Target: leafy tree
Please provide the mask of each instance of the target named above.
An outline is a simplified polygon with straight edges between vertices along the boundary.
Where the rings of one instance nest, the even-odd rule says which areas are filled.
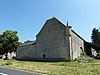
[[[6,53],[6,59],[7,57],[7,53],[9,52],[16,51],[17,47],[18,46],[22,43],[18,42],[19,38],[17,35],[17,31],[7,30],[4,32],[2,32],[4,33],[0,35],[0,47],[3,53]]]
[[[94,28],[92,31],[92,36],[91,37],[93,45],[94,44],[98,46],[100,46],[100,33],[98,29]]]
[[[0,55],[4,54],[3,47],[3,43],[2,34],[0,34]]]

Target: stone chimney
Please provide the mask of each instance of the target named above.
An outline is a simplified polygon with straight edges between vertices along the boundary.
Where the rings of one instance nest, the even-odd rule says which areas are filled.
[[[72,27],[67,25],[66,28],[66,36],[71,36],[71,29]]]
[[[70,60],[69,58],[70,62],[73,58],[72,57],[72,52],[71,45],[72,41],[71,40],[71,32],[72,28],[71,30],[72,27],[67,25],[66,28],[66,47],[67,45],[66,50],[70,51],[68,52],[69,54],[68,53]]]

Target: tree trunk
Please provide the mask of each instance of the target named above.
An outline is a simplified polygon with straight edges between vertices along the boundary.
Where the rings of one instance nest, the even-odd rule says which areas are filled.
[[[6,52],[6,56],[5,59],[9,58],[8,57],[8,52]]]

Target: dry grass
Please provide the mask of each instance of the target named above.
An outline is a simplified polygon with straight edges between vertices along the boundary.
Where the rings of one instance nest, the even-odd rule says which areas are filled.
[[[78,62],[39,62],[29,61],[25,61],[11,60],[0,60],[0,66],[11,68],[13,68],[23,70],[34,72],[45,74],[52,75],[99,75],[100,73],[100,69],[99,71],[100,65],[100,60],[96,60],[91,62],[86,63]]]

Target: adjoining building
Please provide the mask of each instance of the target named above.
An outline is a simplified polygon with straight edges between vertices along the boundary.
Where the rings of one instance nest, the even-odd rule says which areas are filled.
[[[35,54],[35,49],[36,51],[35,47],[36,49],[35,45],[36,47],[36,41],[29,41],[31,42],[24,43],[19,47],[17,49],[16,55],[16,59],[29,60],[34,60]]]
[[[16,59],[25,60],[32,60],[47,61],[67,61],[74,60],[74,59],[79,57],[80,55],[80,53],[84,52],[84,39],[79,36],[73,29],[72,31],[72,27],[67,24],[68,25],[65,25],[59,21],[59,20],[54,17],[50,19],[46,21],[46,22],[40,31],[36,36],[36,41],[31,42],[24,44],[23,44],[19,47],[18,48],[16,53],[17,55],[16,54]]]

